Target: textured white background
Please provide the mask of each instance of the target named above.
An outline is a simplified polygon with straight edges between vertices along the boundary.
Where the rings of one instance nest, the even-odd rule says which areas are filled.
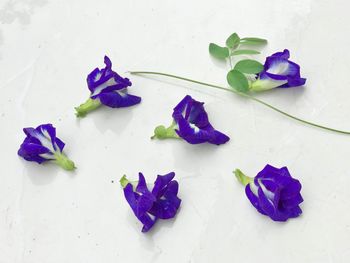
[[[349,153],[350,137],[317,130],[289,120],[266,108],[228,93],[198,86],[166,80],[162,82],[131,76],[134,85],[129,91],[142,97],[142,105],[126,109],[99,109],[81,121],[75,118],[73,108],[88,98],[86,76],[95,66],[103,67],[103,55],[108,54],[114,63],[114,69],[123,74],[128,70],[159,70],[225,85],[226,68],[212,60],[208,54],[208,42],[223,43],[229,34],[236,31],[242,36],[258,36],[267,38],[269,42],[261,57],[286,48],[290,49],[293,60],[302,65],[302,73],[307,79],[307,85],[303,88],[267,92],[258,96],[297,116],[343,129],[350,129],[349,81],[350,41],[349,2],[344,0],[194,1],[126,1],[0,0],[0,158],[1,162],[0,201],[0,263],[7,263],[174,262],[178,263],[235,262],[318,262],[350,262],[350,190]],[[240,168],[250,175],[255,175],[267,163],[280,167],[287,165],[292,175],[303,182],[303,216],[285,223],[277,223],[257,213],[247,200],[242,186],[237,183],[232,173],[233,168]],[[176,219],[157,223],[153,231],[147,234],[140,233],[141,227],[125,201],[117,181],[124,174],[134,179],[141,170],[151,183],[158,173],[176,172],[183,203]],[[205,103],[213,126],[231,136],[231,141],[223,146],[200,145],[192,146],[180,141],[150,141],[149,137],[157,124],[169,124],[173,106],[187,93]],[[65,150],[78,167],[75,173],[66,172],[51,164],[41,166],[21,160],[15,153],[24,137],[22,128],[48,122],[53,123],[66,146]]]

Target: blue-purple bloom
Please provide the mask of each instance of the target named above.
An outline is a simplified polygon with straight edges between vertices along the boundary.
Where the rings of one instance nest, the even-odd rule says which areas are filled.
[[[275,88],[285,88],[301,86],[305,84],[306,79],[301,77],[300,72],[300,66],[297,64],[289,60],[290,54],[286,48],[283,52],[278,52],[266,58],[263,71],[258,74],[258,79],[251,84],[251,90],[256,91],[260,91],[269,90]]]
[[[270,165],[266,165],[263,170],[259,172],[255,178],[245,176],[238,168],[235,172],[236,176],[241,183],[246,186],[245,191],[248,198],[252,204],[261,214],[269,216],[273,221],[285,221],[291,218],[297,217],[303,212],[299,206],[303,199],[300,193],[302,185],[297,179],[292,178],[287,168],[288,167],[276,168]]]
[[[177,195],[179,186],[177,181],[173,179],[176,173],[172,172],[165,175],[158,175],[153,187],[152,191],[149,191],[144,177],[142,173],[139,173],[139,180],[136,186],[127,180],[125,176],[121,178],[120,182],[124,190],[124,194],[126,199],[138,220],[143,224],[142,232],[146,232],[150,230],[158,219],[169,219],[175,217],[177,211],[180,206],[181,202]]]
[[[34,128],[24,128],[23,130],[26,136],[18,151],[18,155],[22,157],[28,161],[32,161],[36,162],[40,164],[47,161],[54,161],[63,168],[67,170],[71,170],[75,169],[74,163],[63,153],[63,149],[65,145],[56,135],[56,129],[50,124],[44,124]]]
[[[155,130],[155,134],[152,138],[156,137],[161,139],[168,138],[181,138],[191,144],[198,144],[207,142],[209,143],[218,145],[226,143],[229,139],[229,137],[222,133],[214,129],[212,125],[209,122],[208,115],[203,107],[204,103],[194,100],[191,96],[187,95],[180,102],[174,109],[172,115],[173,119],[173,123],[170,127],[166,128],[163,126],[158,126]]]
[[[128,78],[124,78],[122,77],[112,70],[112,64],[110,59],[106,55],[104,58],[105,68],[101,69],[97,68],[92,71],[87,77],[87,81],[88,87],[91,93],[89,99],[83,104],[75,108],[77,112],[77,117],[83,117],[90,111],[94,110],[102,104],[109,107],[114,108],[128,107],[140,103],[141,98],[137,96],[128,94],[127,88],[132,85],[132,84]]]

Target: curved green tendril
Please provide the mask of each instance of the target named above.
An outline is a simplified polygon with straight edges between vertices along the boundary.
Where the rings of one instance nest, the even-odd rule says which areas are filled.
[[[139,75],[137,74],[152,75],[157,75],[164,76],[194,83],[214,88],[231,92],[250,99],[259,103],[283,115],[300,122],[308,125],[316,127],[322,129],[338,133],[350,135],[350,131],[345,131],[332,128],[317,124],[310,122],[294,116],[279,109],[257,98],[246,93],[239,92],[233,89],[227,88],[213,84],[203,82],[187,78],[174,75],[160,72],[146,71],[129,71],[130,74]]]

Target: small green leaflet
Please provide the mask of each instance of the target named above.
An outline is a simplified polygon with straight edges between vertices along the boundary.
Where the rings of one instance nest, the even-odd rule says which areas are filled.
[[[245,50],[241,49],[243,50],[236,50],[231,53],[231,56],[240,55],[249,55],[260,54],[260,52],[255,50]]]
[[[260,72],[263,70],[264,66],[259,62],[254,60],[247,59],[239,61],[235,66],[234,69],[243,73],[251,74],[255,74]]]
[[[236,90],[240,92],[247,92],[249,89],[249,84],[247,79],[244,74],[238,71],[238,70],[232,69],[234,70],[229,71],[227,75],[227,81],[230,86]]]
[[[226,46],[230,48],[235,48],[239,45],[240,41],[240,39],[238,35],[236,34],[238,33],[234,33],[232,34],[231,34],[229,38],[226,41]]]
[[[249,44],[253,45],[266,44],[268,40],[260,38],[249,37],[245,37],[247,38],[242,38],[240,42],[243,44]]]
[[[209,53],[214,57],[220,59],[224,59],[228,57],[229,57],[229,49],[226,47],[221,47],[213,43],[210,43],[209,48]]]

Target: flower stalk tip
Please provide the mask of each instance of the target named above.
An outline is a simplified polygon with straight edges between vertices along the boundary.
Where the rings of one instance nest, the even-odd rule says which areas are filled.
[[[238,181],[244,186],[245,186],[254,180],[254,178],[246,176],[240,169],[236,169],[233,173],[234,173]]]
[[[80,117],[85,117],[87,114],[88,113],[96,109],[101,106],[101,102],[97,99],[93,99],[89,98],[86,102],[77,107],[75,107],[76,112],[76,116],[82,118]]]
[[[71,171],[76,169],[76,167],[73,161],[68,158],[65,154],[61,153],[55,153],[54,155],[56,159],[55,158],[55,163],[59,165],[59,166],[68,171]]]
[[[180,138],[177,134],[175,130],[176,123],[174,123],[167,128],[163,125],[161,125],[157,126],[154,130],[154,135],[150,138],[152,139],[156,139],[154,138],[160,139],[164,139],[171,138],[178,139]]]
[[[129,185],[129,181],[126,177],[126,175],[123,175],[119,181],[121,186],[123,187],[121,188],[125,188],[128,183]]]

